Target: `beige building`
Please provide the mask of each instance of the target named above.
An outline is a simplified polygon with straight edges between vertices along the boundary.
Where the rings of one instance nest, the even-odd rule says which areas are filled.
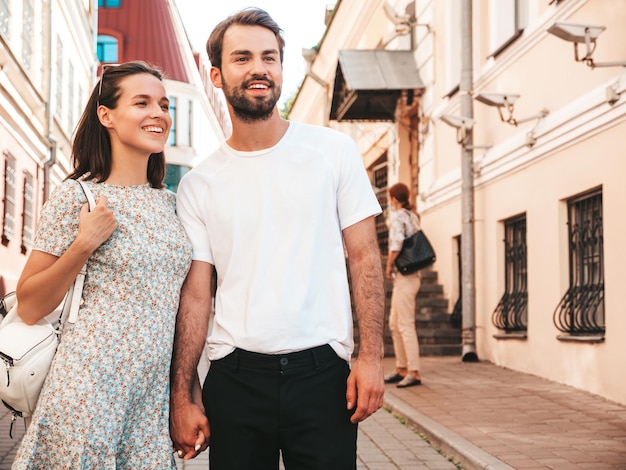
[[[41,206],[53,188],[63,179],[70,169],[71,135],[86,102],[94,81],[97,62],[94,45],[97,5],[95,0],[0,0],[0,150],[1,154],[0,179],[0,215],[2,219],[0,253],[0,295],[13,290],[32,244],[37,220]]]
[[[169,93],[173,123],[166,149],[167,173],[165,183],[174,191],[182,175],[214,150],[230,132],[230,123],[221,93],[207,80],[209,64],[205,53],[193,54],[174,0],[0,0],[0,218],[0,297],[14,290],[31,248],[40,211],[49,194],[70,172],[71,141],[75,127],[96,81],[100,64],[142,59],[166,70],[165,85]],[[156,29],[149,25],[161,25]]]
[[[383,193],[386,186],[402,180],[413,188],[423,227],[437,249],[436,271],[451,311],[462,308],[464,324],[464,361],[470,352],[478,358],[575,387],[626,404],[626,380],[620,365],[626,353],[626,299],[618,282],[626,276],[626,254],[618,245],[626,236],[622,212],[626,202],[626,164],[620,154],[626,138],[626,2],[611,0],[419,0],[376,1],[340,0],[290,113],[291,119],[329,125],[351,134],[359,144],[374,185]],[[351,70],[341,51],[410,51],[418,81],[411,83],[388,80],[376,91],[352,85],[346,76],[372,74],[372,62]],[[392,120],[349,114],[353,111],[373,109],[386,94],[398,98]],[[362,101],[369,94],[370,107]]]

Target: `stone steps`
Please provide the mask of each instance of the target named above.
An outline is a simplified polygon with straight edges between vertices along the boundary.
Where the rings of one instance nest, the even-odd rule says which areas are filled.
[[[438,275],[436,271],[428,269],[422,272],[422,284],[416,300],[416,327],[419,339],[421,356],[461,356],[462,350],[461,329],[453,327],[450,321],[450,316],[454,303],[445,298],[443,287],[438,281]],[[394,353],[392,340],[388,325],[391,292],[393,286],[391,282],[385,281],[386,301],[385,323],[384,338],[384,351],[386,357],[392,357]],[[358,326],[355,318],[354,322],[355,332],[355,343],[358,348]],[[358,355],[358,350],[355,350],[355,355]]]
[[[461,329],[453,327],[450,322],[450,302],[444,296],[443,286],[439,284],[437,272],[432,270],[425,270],[422,274],[422,284],[416,300],[416,325],[420,346],[420,356],[439,356],[462,355]],[[388,320],[392,283],[386,282],[387,306],[385,325],[385,356],[394,356],[392,338],[388,326]]]

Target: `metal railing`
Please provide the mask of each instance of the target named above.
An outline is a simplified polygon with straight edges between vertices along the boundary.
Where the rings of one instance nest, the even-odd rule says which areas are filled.
[[[492,316],[493,325],[507,333],[527,331],[527,310],[528,302],[527,277],[526,215],[507,220],[505,224],[505,291]]]
[[[604,298],[604,278],[602,196],[601,189],[592,193],[569,202],[568,206],[569,216],[569,238],[570,286],[554,312],[554,323],[558,330],[573,336],[588,335],[603,335],[605,331]]]

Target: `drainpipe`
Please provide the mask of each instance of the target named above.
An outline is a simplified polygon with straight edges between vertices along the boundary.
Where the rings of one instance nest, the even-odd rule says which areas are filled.
[[[306,62],[307,66],[306,76],[312,79],[324,89],[324,102],[323,106],[324,118],[323,124],[325,127],[329,127],[330,113],[329,105],[330,83],[326,81],[318,75],[312,70],[312,64],[318,53],[317,49],[310,49],[302,48],[302,55]]]
[[[462,147],[461,163],[462,181],[462,221],[461,244],[462,279],[462,362],[474,362],[478,361],[475,342],[475,248],[474,205],[473,156],[473,128],[467,131],[467,142]],[[472,0],[461,0],[461,62],[460,95],[461,117],[473,118],[473,103],[471,94],[473,81],[472,48]]]
[[[44,162],[43,176],[44,180],[43,185],[43,202],[47,200],[50,194],[50,175],[52,167],[56,164],[57,158],[57,140],[52,136],[53,118],[53,113],[51,107],[52,85],[52,43],[53,39],[52,28],[52,0],[48,0],[47,25],[47,45],[48,49],[47,58],[47,66],[44,71],[46,84],[45,123],[45,131],[48,144],[49,158]]]
[[[329,122],[330,118],[329,113],[329,102],[330,84],[322,79],[320,77],[310,70],[305,75],[316,81],[320,86],[324,88],[324,105],[323,103],[324,117],[323,124],[325,127],[329,127]]]

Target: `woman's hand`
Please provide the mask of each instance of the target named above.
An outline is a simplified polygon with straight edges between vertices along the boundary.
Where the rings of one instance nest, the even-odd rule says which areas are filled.
[[[84,243],[90,252],[94,251],[111,236],[117,227],[117,223],[114,213],[107,207],[108,201],[107,196],[101,196],[92,211],[89,211],[88,204],[84,204],[79,215],[79,232],[76,240],[80,243]]]
[[[387,259],[386,269],[385,273],[388,280],[393,280],[394,266],[395,261],[400,252],[401,251],[389,251]]]
[[[386,277],[388,280],[392,280],[394,279],[393,274],[393,266],[387,265],[385,275],[386,273]]]

